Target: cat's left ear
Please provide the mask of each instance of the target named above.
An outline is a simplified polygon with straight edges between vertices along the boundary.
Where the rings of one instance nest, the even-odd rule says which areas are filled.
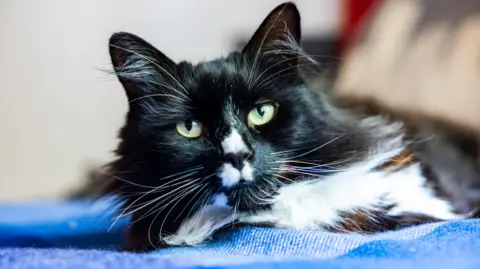
[[[287,51],[294,49],[299,45],[301,37],[301,21],[299,12],[295,4],[288,2],[278,6],[266,17],[247,44],[243,51],[243,53],[253,59],[259,57],[262,52],[277,48],[278,54],[290,54],[295,51]]]
[[[170,59],[146,41],[136,35],[123,32],[112,34],[109,41],[109,50],[112,62],[115,72],[125,89],[127,96],[131,100],[160,91],[167,91],[170,84],[174,81],[178,83],[175,79],[177,69],[177,65]]]

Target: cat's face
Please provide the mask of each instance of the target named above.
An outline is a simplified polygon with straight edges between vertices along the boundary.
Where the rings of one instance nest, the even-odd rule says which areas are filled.
[[[303,56],[298,49],[300,38],[300,18],[296,7],[290,4],[278,7],[265,20],[242,52],[231,53],[228,57],[195,65],[183,62],[176,64],[149,44],[138,37],[125,33],[114,34],[111,39],[111,54],[115,69],[127,93],[130,107],[126,124],[121,133],[122,141],[117,151],[120,158],[111,165],[116,177],[123,179],[116,188],[126,195],[129,205],[143,211],[143,216],[163,211],[163,219],[170,219],[169,214],[180,220],[203,205],[212,201],[233,206],[240,210],[253,210],[268,204],[269,200],[282,185],[329,172],[336,162],[347,161],[345,153],[358,149],[349,142],[345,127],[333,121],[322,105],[318,95],[309,90],[300,77],[298,71],[298,59]]]

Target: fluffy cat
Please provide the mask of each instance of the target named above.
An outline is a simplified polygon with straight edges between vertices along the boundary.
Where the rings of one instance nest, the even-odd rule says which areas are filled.
[[[140,37],[127,33],[115,33],[110,40],[110,53],[115,72],[124,88],[129,102],[126,123],[119,135],[121,141],[116,151],[118,158],[109,165],[110,181],[103,194],[116,194],[124,205],[120,215],[131,215],[131,221],[124,247],[128,250],[142,251],[172,245],[196,245],[211,237],[218,230],[235,223],[315,230],[369,232],[383,231],[427,222],[465,218],[471,215],[457,212],[448,200],[436,195],[435,181],[424,172],[425,168],[408,149],[415,141],[406,137],[402,124],[379,117],[363,117],[335,107],[326,94],[305,83],[298,70],[300,60],[311,60],[299,47],[301,37],[299,12],[293,3],[285,3],[275,8],[265,19],[243,50],[215,60],[194,65],[187,62],[175,63]]]

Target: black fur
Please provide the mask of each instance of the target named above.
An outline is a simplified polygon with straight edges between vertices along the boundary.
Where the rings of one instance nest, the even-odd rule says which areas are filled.
[[[117,149],[118,159],[109,165],[110,184],[104,193],[117,193],[125,203],[125,213],[133,212],[125,248],[129,250],[143,250],[165,246],[160,237],[175,232],[184,220],[220,190],[220,180],[215,174],[224,160],[220,143],[232,128],[238,129],[253,153],[251,157],[254,170],[254,183],[246,188],[234,189],[228,192],[229,203],[240,211],[254,211],[266,205],[260,200],[272,196],[280,185],[305,179],[305,174],[278,170],[281,161],[298,155],[297,161],[326,164],[341,161],[336,167],[360,160],[365,156],[371,139],[368,132],[358,127],[354,118],[340,116],[333,112],[325,96],[321,93],[313,91],[304,83],[298,71],[299,62],[309,58],[300,50],[300,16],[294,4],[286,3],[274,9],[262,23],[242,52],[232,52],[227,57],[194,65],[187,62],[175,63],[143,39],[128,33],[115,33],[110,40],[110,53],[115,71],[126,92],[129,102],[129,109],[125,125],[119,134],[121,141]],[[266,101],[275,103],[279,109],[274,119],[266,125],[253,128],[246,123],[246,114],[260,103]],[[193,139],[183,137],[175,131],[176,124],[189,119],[199,120],[205,127],[202,137]],[[296,162],[297,168],[308,165]]]

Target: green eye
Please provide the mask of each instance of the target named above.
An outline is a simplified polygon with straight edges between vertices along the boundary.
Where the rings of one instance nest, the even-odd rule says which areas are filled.
[[[269,103],[264,103],[266,104],[261,104],[256,107],[249,112],[248,116],[248,120],[249,124],[256,126],[263,125],[271,121],[274,117],[276,112],[276,108],[273,104]]]
[[[201,136],[203,131],[203,126],[200,122],[193,120],[187,120],[185,121],[177,124],[176,127],[177,132],[181,135],[188,138],[196,138]]]

